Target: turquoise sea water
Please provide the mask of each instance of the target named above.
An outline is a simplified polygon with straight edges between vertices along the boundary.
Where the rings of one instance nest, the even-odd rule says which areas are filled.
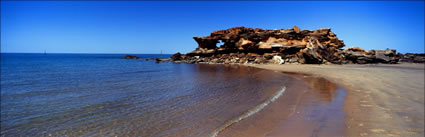
[[[135,60],[119,59],[125,54],[35,54],[1,53],[1,136],[208,136],[233,119],[245,114],[255,106],[266,101],[287,82],[287,77],[279,73],[234,65],[213,65],[162,63],[140,59]],[[172,55],[141,54],[140,57],[168,57]]]

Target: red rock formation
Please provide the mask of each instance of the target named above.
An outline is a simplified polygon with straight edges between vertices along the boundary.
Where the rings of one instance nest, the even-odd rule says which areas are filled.
[[[367,51],[357,47],[348,48],[344,50],[342,49],[345,45],[343,41],[338,39],[336,35],[328,28],[323,28],[315,30],[302,30],[296,26],[291,29],[266,30],[255,28],[235,27],[225,30],[220,30],[212,32],[209,36],[201,37],[193,37],[198,44],[198,48],[193,51],[181,57],[188,62],[196,63],[198,59],[207,62],[213,62],[223,63],[221,62],[239,63],[244,62],[265,63],[270,62],[273,56],[281,56],[284,61],[289,63],[324,64],[334,64],[357,63],[361,64],[368,63],[396,63],[399,58],[396,54],[396,50],[377,50]],[[243,57],[229,56],[223,54],[249,54]],[[216,45],[221,40],[224,44],[218,48]],[[255,54],[259,56],[249,56]]]

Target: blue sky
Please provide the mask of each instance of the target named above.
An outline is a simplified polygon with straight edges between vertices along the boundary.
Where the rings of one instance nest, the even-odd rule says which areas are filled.
[[[291,28],[295,25],[303,29],[331,28],[333,32],[337,34],[338,38],[344,41],[347,47],[356,46],[369,50],[391,48],[396,49],[400,52],[424,52],[424,1],[408,2],[397,1],[383,2],[358,1],[360,2],[339,1],[297,2],[293,1],[251,2],[235,1],[231,2],[215,1],[202,2],[198,1],[175,2],[165,1],[156,2],[150,1],[129,1],[125,2],[111,1],[91,1],[87,2],[69,1],[56,2],[48,1],[23,1],[19,2],[1,1],[1,52],[23,52],[38,53],[46,51],[50,53],[160,53],[161,49],[163,53],[188,52],[195,49],[197,45],[192,36],[206,36],[213,31],[238,26],[267,29]]]

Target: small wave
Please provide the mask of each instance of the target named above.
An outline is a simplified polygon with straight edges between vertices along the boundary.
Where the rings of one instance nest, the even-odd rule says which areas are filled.
[[[227,122],[223,125],[218,128],[211,133],[210,137],[215,137],[223,130],[231,125],[240,121],[260,111],[266,107],[269,104],[273,102],[277,99],[285,92],[286,88],[287,87],[283,87],[283,88],[274,94],[274,96],[273,96],[267,100],[251,109],[247,112],[240,116],[233,119]]]

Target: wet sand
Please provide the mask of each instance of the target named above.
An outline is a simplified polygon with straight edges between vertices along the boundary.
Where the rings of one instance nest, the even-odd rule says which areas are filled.
[[[320,108],[317,110],[312,110],[306,109],[307,114],[313,112],[313,116],[299,115],[270,121],[272,128],[268,128],[269,132],[263,135],[256,135],[250,132],[244,135],[251,136],[341,136],[341,130],[344,136],[409,136],[420,137],[424,136],[424,64],[395,64],[387,65],[383,64],[361,65],[286,65],[246,65],[249,66],[284,72],[291,72],[308,74],[319,77],[325,78],[343,87],[348,91],[342,107],[344,111],[343,123],[333,120],[334,116],[339,117],[339,114],[332,112],[335,108]],[[240,127],[253,127],[252,130],[257,128],[270,127],[268,122],[255,121],[253,116],[254,122]],[[306,105],[300,105],[308,108],[310,102],[314,102],[311,106],[323,105],[309,99],[311,97],[303,97],[300,102],[308,101]],[[311,123],[311,118],[316,114],[323,118],[319,119],[319,124]],[[232,133],[245,130],[241,129],[237,129],[238,125],[234,124]],[[264,110],[263,113],[283,113],[279,111],[268,110]],[[294,87],[299,92],[304,90],[301,84],[298,88]],[[227,133],[223,130],[223,135],[233,136],[234,134]],[[273,105],[284,104],[287,102],[278,102]],[[283,97],[293,96],[285,93]],[[320,129],[321,133],[311,129]],[[306,83],[311,83],[308,77]],[[264,115],[259,113],[258,117]],[[277,114],[266,114],[269,115],[279,115]]]
[[[274,102],[270,104],[264,109],[256,114],[230,126],[221,132],[218,136],[235,137],[279,137],[283,135],[292,137],[309,136],[345,136],[344,119],[344,112],[342,109],[346,92],[343,88],[325,79],[318,77],[291,73],[292,78],[284,95]]]

